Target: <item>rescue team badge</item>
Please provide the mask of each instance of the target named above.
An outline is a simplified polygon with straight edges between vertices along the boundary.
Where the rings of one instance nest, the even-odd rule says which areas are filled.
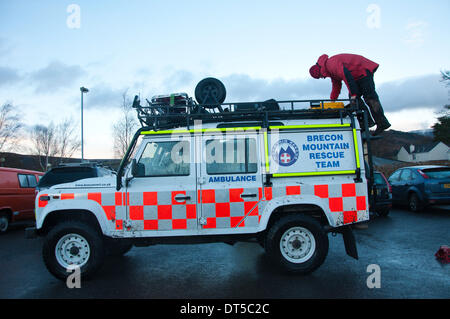
[[[298,147],[295,143],[288,139],[281,139],[273,145],[272,150],[272,156],[275,162],[281,166],[290,166],[294,164],[297,160],[299,156],[299,151]]]

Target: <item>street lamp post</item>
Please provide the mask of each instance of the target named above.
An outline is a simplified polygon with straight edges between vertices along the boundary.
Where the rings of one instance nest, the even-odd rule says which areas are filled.
[[[83,93],[88,93],[89,91],[88,89],[84,87],[80,87],[81,95],[81,159],[82,163],[84,160],[84,156],[83,139]]]

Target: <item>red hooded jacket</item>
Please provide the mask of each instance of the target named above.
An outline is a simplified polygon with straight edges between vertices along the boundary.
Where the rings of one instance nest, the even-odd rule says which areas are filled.
[[[320,67],[320,71],[323,78],[330,77],[332,81],[332,91],[330,97],[331,101],[338,98],[342,87],[342,80],[346,84],[351,96],[355,96],[360,95],[356,81],[367,75],[367,70],[374,73],[380,65],[362,56],[353,54],[339,54],[329,58],[325,53],[318,59],[317,63]]]

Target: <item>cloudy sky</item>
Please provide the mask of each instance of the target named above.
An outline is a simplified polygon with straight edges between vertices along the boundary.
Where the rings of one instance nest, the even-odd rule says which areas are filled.
[[[122,93],[127,90],[130,96],[140,93],[142,97],[181,91],[192,95],[197,82],[208,75],[222,79],[227,89],[227,101],[278,99],[328,98],[331,90],[330,79],[316,80],[310,78],[308,70],[321,54],[355,53],[363,55],[381,65],[375,76],[377,90],[393,129],[408,131],[428,128],[435,122],[436,112],[449,102],[449,91],[440,80],[440,71],[450,69],[449,0],[417,1],[318,1],[212,0],[171,1],[105,0],[91,1],[37,0],[0,0],[0,103],[11,102],[25,114],[26,125],[57,123],[69,117],[80,123],[80,86],[86,86],[91,91],[85,96],[84,129],[85,158],[107,158],[113,156],[112,123],[118,119]],[[340,97],[345,99],[347,92],[344,87]]]

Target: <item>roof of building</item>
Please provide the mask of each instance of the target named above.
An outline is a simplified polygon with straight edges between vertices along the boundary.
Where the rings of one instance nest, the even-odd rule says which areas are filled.
[[[437,142],[430,143],[419,145],[414,145],[414,150],[412,153],[410,150],[410,146],[409,144],[403,145],[403,147],[409,154],[426,153],[430,151],[436,147],[439,143],[444,143],[439,141]]]

